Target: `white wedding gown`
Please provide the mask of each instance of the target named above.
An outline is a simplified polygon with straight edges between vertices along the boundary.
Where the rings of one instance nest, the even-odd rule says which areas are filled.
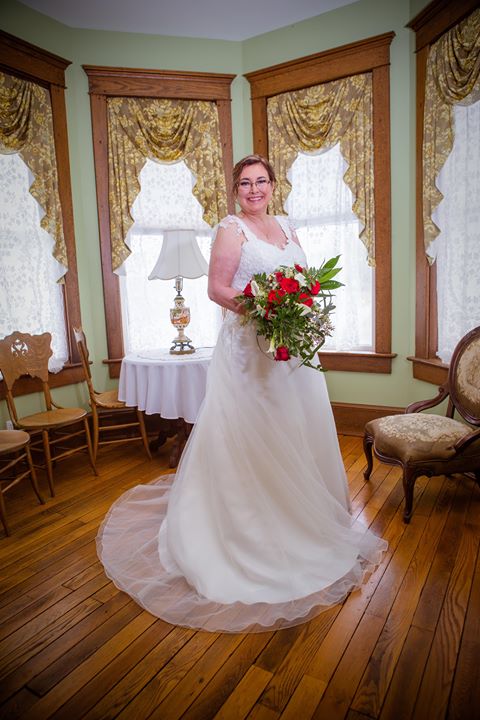
[[[275,362],[260,349],[257,336],[251,325],[241,325],[239,315],[228,312],[221,330],[208,374],[207,393],[198,419],[189,438],[175,476],[163,476],[149,485],[140,485],[125,493],[111,508],[99,532],[96,546],[108,577],[154,615],[174,624],[213,631],[237,632],[275,629],[301,623],[341,600],[362,583],[365,573],[378,564],[387,544],[350,518],[346,478],[323,373],[313,369],[298,366],[298,360]],[[292,239],[287,220],[277,218],[289,240],[284,250],[256,238],[242,222],[230,216],[221,224],[236,223],[237,231],[245,235],[240,264],[232,285],[241,291],[255,272],[269,272],[280,265],[305,264],[304,252]]]

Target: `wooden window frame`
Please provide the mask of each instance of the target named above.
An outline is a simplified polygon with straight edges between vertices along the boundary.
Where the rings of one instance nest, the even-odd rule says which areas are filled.
[[[88,78],[91,109],[97,200],[106,325],[108,356],[103,362],[109,365],[109,377],[119,377],[121,363],[124,353],[119,281],[118,277],[112,270],[108,184],[108,153],[107,98],[112,96],[186,99],[214,101],[218,107],[221,141],[227,189],[229,212],[233,212],[234,205],[231,183],[233,165],[230,85],[236,75],[226,74],[137,69],[82,65]]]
[[[415,355],[408,358],[412,363],[413,377],[437,385],[445,383],[447,379],[449,366],[441,361],[437,356],[438,342],[437,303],[437,277],[436,264],[430,265],[425,255],[423,216],[423,131],[425,96],[426,68],[430,46],[443,34],[478,7],[478,0],[459,0],[455,3],[445,0],[435,0],[428,5],[406,25],[415,32],[416,38],[416,178],[416,308]]]
[[[65,70],[71,63],[67,60],[51,53],[5,32],[0,30],[0,67],[3,71],[34,82],[49,90],[51,102],[60,199],[68,264],[68,271],[64,277],[63,290],[69,357],[67,363],[61,371],[50,375],[49,381],[50,387],[58,387],[83,381],[83,371],[71,328],[75,325],[81,325],[80,302],[77,269],[73,215],[65,99]],[[41,381],[28,377],[20,379],[15,386],[15,395],[24,395],[42,390]],[[3,379],[0,383],[0,399],[5,399],[5,384]]]
[[[268,157],[267,114],[267,101],[269,97],[365,72],[371,72],[373,83],[373,126],[374,142],[376,267],[375,272],[375,323],[374,352],[320,352],[322,364],[326,369],[345,371],[377,373],[391,373],[392,360],[396,355],[391,352],[391,212],[390,189],[390,147],[389,48],[395,34],[390,32],[372,38],[249,73],[245,75],[251,86],[254,146],[254,151]]]

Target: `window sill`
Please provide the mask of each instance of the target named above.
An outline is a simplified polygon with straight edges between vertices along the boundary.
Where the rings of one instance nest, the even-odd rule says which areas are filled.
[[[396,353],[359,353],[337,352],[319,352],[319,356],[322,366],[327,370],[355,372],[374,373],[390,374],[392,369],[392,360],[396,357]]]
[[[428,359],[411,356],[406,358],[413,363],[413,377],[420,380],[439,386],[445,383],[448,377],[449,366],[437,358],[432,358]]]
[[[52,388],[78,383],[84,381],[83,369],[80,363],[67,364],[59,373],[49,373],[49,386]],[[28,376],[23,376],[14,384],[14,397],[25,395],[42,391],[42,382],[37,378],[32,378]],[[6,399],[6,390],[5,383],[2,379],[0,382],[0,400]]]
[[[396,353],[364,353],[320,352],[319,356],[321,363],[325,370],[331,370],[347,372],[356,372],[373,373],[390,374],[392,360],[396,357]],[[110,378],[120,378],[121,359],[104,359],[103,363],[109,365],[109,374]]]

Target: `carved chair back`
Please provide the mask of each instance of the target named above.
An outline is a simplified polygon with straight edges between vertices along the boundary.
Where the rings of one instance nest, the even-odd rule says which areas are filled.
[[[96,392],[94,388],[91,374],[88,348],[85,335],[83,329],[73,327],[72,329],[78,348],[86,382],[88,387],[90,398],[94,403]]]
[[[13,389],[16,381],[21,377],[27,375],[41,380],[47,411],[53,407],[48,382],[48,361],[53,353],[51,346],[51,334],[47,332],[40,335],[32,335],[27,333],[15,332],[0,340],[0,371],[2,372],[6,387],[6,396],[8,408],[12,419],[16,421],[18,419],[15,406]]]
[[[450,393],[449,405],[447,411],[449,418],[453,416],[455,410],[469,423],[480,427],[480,325],[465,335],[456,347],[450,363],[448,384]]]

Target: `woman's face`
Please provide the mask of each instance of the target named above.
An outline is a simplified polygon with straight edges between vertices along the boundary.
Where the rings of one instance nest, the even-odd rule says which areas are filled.
[[[256,163],[245,167],[241,173],[237,189],[237,201],[244,212],[249,213],[265,213],[272,195],[273,188],[266,169],[261,163]]]

